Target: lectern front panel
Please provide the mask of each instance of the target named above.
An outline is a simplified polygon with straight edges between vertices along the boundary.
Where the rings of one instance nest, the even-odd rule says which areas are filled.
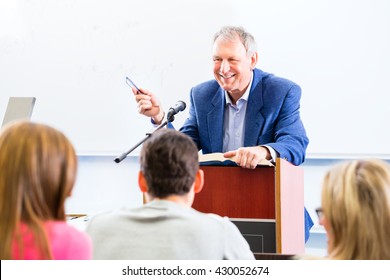
[[[204,189],[195,196],[193,207],[202,212],[209,213],[213,213],[231,218],[268,219],[275,219],[275,171],[274,167],[264,166],[259,167],[253,170],[234,166],[200,166],[205,175]]]

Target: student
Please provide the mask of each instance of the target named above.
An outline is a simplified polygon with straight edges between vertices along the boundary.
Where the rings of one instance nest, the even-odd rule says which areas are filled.
[[[223,152],[225,157],[236,156],[236,163],[243,168],[255,168],[260,161],[264,159],[275,161],[276,157],[283,158],[295,165],[299,165],[304,162],[307,147],[309,140],[300,117],[300,108],[301,88],[296,83],[263,71],[257,68],[258,54],[255,40],[253,36],[242,28],[233,26],[224,26],[214,35],[213,54],[213,65],[214,79],[191,88],[189,116],[180,130],[191,137],[198,147],[204,154],[218,152]],[[155,94],[145,89],[139,89],[144,94],[138,94],[137,89],[132,88],[140,113],[151,118],[153,123],[160,124],[164,118],[165,114],[160,101]],[[308,212],[304,208],[305,232],[305,241],[308,240],[313,222]]]
[[[328,243],[328,258],[333,259],[364,260],[390,260],[390,166],[386,162],[375,159],[368,160],[359,160],[351,161],[337,165],[328,172],[324,179],[322,193],[322,208],[316,209],[319,216],[320,224],[323,225],[327,233]]]
[[[138,183],[141,190],[144,194],[147,203],[136,209],[126,208],[115,211],[98,215],[92,218],[87,227],[87,232],[92,238],[94,246],[94,259],[211,259],[215,260],[228,259],[255,259],[248,244],[234,224],[227,217],[223,218],[214,214],[206,214],[197,211],[191,207],[196,193],[200,192],[203,186],[203,171],[199,169],[198,150],[191,138],[177,131],[169,129],[156,131],[144,144],[140,156],[140,169]]]
[[[71,194],[76,176],[77,160],[73,146],[61,132],[49,126],[25,121],[18,121],[5,126],[0,135],[0,242],[1,246],[0,259],[90,259],[92,255],[92,244],[90,238],[84,233],[80,232],[67,224],[64,206],[65,201]]]

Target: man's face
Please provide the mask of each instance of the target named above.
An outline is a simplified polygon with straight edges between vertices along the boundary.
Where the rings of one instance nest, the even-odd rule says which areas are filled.
[[[251,79],[251,70],[254,68],[257,61],[257,53],[255,53],[250,57],[247,56],[245,48],[238,36],[233,40],[226,40],[219,38],[214,42],[213,49],[214,73],[215,78],[221,87],[229,93],[233,98],[237,99],[243,95]]]

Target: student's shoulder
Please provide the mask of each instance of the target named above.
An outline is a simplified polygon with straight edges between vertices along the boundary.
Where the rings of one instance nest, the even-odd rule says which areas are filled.
[[[91,216],[88,222],[87,231],[91,226],[92,225],[99,225],[103,224],[104,225],[108,225],[114,223],[115,223],[124,216],[132,210],[125,208],[119,208],[114,210],[101,212],[95,214]]]
[[[71,225],[70,225],[64,221],[55,221],[53,222],[48,222],[46,225],[49,235],[51,240],[65,240],[68,242],[72,242],[77,241],[81,243],[83,243],[87,241],[89,241],[89,236],[83,231],[82,231]]]
[[[212,213],[207,213],[197,212],[201,214],[198,215],[201,215],[202,219],[209,221],[211,223],[218,225],[222,227],[229,227],[233,226],[234,228],[234,225],[230,220],[228,217],[223,217],[219,215]]]
[[[92,241],[89,235],[85,232],[78,229],[64,221],[52,221],[46,223],[46,227],[48,231],[48,234],[52,249],[54,258],[62,260],[69,259],[75,260],[82,259],[92,259]]]

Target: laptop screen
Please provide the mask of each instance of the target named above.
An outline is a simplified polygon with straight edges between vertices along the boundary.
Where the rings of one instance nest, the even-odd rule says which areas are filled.
[[[2,128],[5,124],[18,119],[30,119],[32,114],[36,99],[35,97],[10,97],[8,103],[6,111],[3,119],[2,126]]]

